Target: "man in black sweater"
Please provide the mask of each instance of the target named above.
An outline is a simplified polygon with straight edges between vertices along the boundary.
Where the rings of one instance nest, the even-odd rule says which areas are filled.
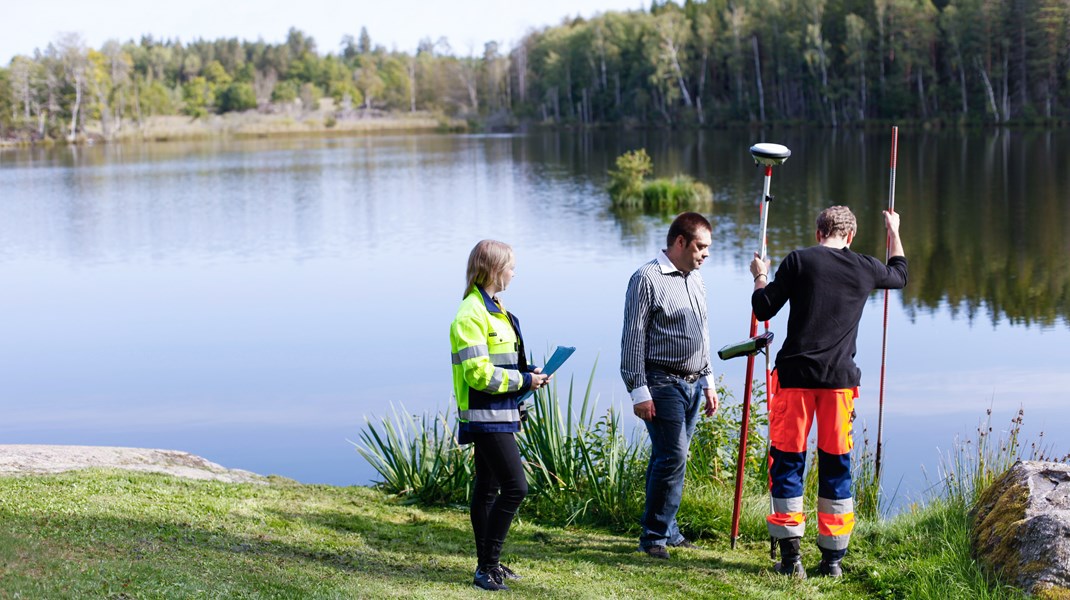
[[[841,565],[855,521],[851,485],[852,417],[861,373],[854,361],[858,326],[866,300],[874,289],[902,289],[907,281],[907,264],[899,234],[899,214],[883,212],[889,241],[889,264],[849,250],[857,229],[855,215],[845,206],[832,206],[817,217],[816,245],[791,252],[780,264],[772,281],[768,277],[770,263],[756,256],[749,267],[754,278],[752,305],[757,320],[770,320],[786,303],[790,303],[786,340],[777,355],[769,406],[770,466],[772,512],[767,518],[769,533],[779,541],[781,560],[774,568],[782,574],[805,578],[799,542],[804,532],[803,483],[807,437],[814,418],[818,423],[818,544],[823,556],[817,570],[824,576],[841,577]]]

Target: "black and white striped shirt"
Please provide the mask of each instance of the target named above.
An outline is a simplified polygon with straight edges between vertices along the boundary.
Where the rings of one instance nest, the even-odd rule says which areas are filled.
[[[696,270],[686,274],[677,269],[662,250],[656,258],[639,268],[630,279],[626,295],[621,353],[621,375],[630,393],[633,405],[651,399],[646,379],[646,364],[660,365],[678,373],[702,373],[700,381],[703,388],[711,387],[706,290],[700,273]]]

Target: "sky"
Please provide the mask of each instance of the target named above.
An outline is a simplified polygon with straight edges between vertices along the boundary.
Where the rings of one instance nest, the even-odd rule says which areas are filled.
[[[631,10],[650,6],[642,0],[462,0],[458,2],[439,0],[189,0],[179,3],[113,0],[40,0],[11,2],[3,11],[4,28],[0,40],[0,65],[7,65],[16,54],[32,55],[34,48],[43,49],[63,32],[79,32],[90,47],[99,48],[107,39],[138,40],[144,33],[159,38],[176,38],[186,42],[196,39],[236,38],[274,43],[283,42],[291,25],[314,37],[320,52],[338,52],[340,39],[347,33],[357,37],[362,26],[367,28],[373,43],[402,51],[414,51],[420,39],[447,37],[455,54],[481,54],[485,41],[496,41],[508,48],[530,29],[559,24],[564,17],[587,16],[613,10]]]

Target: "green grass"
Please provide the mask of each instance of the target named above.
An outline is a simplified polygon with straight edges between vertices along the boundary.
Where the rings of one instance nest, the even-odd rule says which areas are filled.
[[[0,598],[470,598],[474,592],[470,582],[475,562],[467,511],[464,507],[421,508],[403,503],[371,488],[303,485],[274,477],[268,485],[191,481],[160,475],[94,470],[55,475],[0,477]],[[843,581],[819,579],[798,582],[772,575],[762,520],[765,498],[751,495],[740,544],[733,552],[723,534],[701,539],[704,549],[674,550],[671,562],[654,561],[636,552],[636,536],[595,529],[541,525],[530,521],[523,506],[502,558],[526,578],[512,585],[511,598],[639,598],[662,597],[717,598],[1019,598],[1018,594],[981,575],[965,549],[966,517],[961,507],[937,502],[887,522],[864,522],[857,531]],[[819,556],[810,533],[803,548],[806,565],[812,569]],[[690,489],[688,502],[726,501]]]

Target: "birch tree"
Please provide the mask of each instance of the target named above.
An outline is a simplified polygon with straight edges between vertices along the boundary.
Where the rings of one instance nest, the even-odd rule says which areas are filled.
[[[60,36],[55,47],[59,62],[62,66],[65,81],[73,90],[74,97],[69,108],[70,120],[67,136],[67,141],[74,141],[79,127],[79,119],[83,106],[83,99],[91,75],[86,44],[80,35],[75,33],[68,33]]]
[[[869,41],[869,31],[863,18],[851,12],[845,18],[846,39],[845,44],[845,57],[847,66],[855,70],[858,85],[856,98],[858,111],[857,116],[860,121],[866,118],[866,100],[867,94],[866,65],[867,55],[866,51]]]

